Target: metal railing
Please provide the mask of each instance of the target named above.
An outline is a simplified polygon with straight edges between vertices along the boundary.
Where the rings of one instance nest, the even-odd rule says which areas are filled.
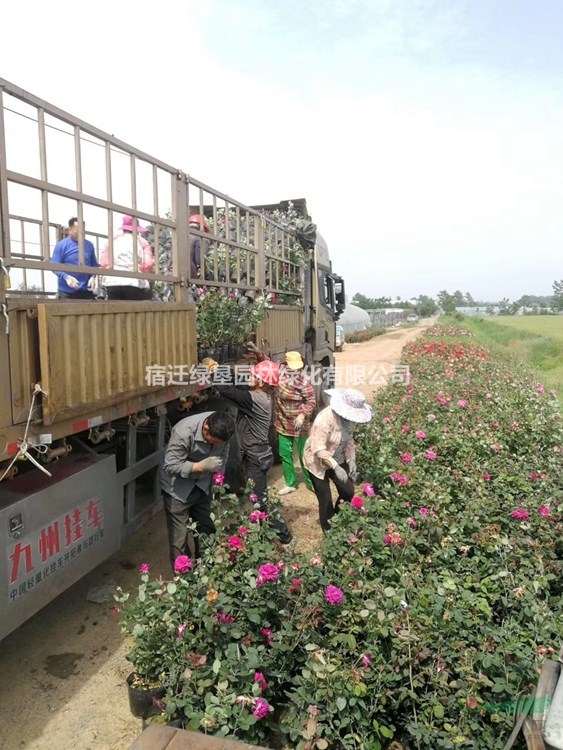
[[[12,279],[9,287],[5,274],[0,273],[0,298],[31,293],[37,296],[56,294],[56,277],[49,272],[68,271],[69,265],[52,262],[53,247],[62,236],[67,217],[78,217],[78,265],[71,267],[75,273],[92,273],[92,266],[86,265],[85,240],[93,242],[98,263],[105,248],[108,261],[102,275],[123,277],[123,281],[142,278],[150,281],[156,296],[168,296],[184,303],[190,299],[190,285],[195,283],[245,291],[266,289],[284,298],[283,302],[301,303],[304,257],[293,229],[196,180],[177,169],[137,149],[0,78],[0,258]],[[138,255],[133,251],[129,270],[114,267],[114,244],[123,216],[131,216],[149,229],[147,236],[156,260],[153,273],[141,272]],[[202,258],[200,274],[193,275],[190,263],[191,238],[199,238]],[[190,227],[188,219],[196,213],[205,218],[208,229]],[[139,235],[134,224],[132,234],[134,247]]]

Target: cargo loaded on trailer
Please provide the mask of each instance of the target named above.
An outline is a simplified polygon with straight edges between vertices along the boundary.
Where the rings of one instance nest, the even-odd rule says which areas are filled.
[[[327,247],[311,220],[304,200],[249,207],[138,150],[5,81],[0,79],[0,590],[0,639],[114,552],[160,505],[155,473],[173,421],[195,409],[214,405],[214,389],[185,373],[197,374],[198,348],[205,344],[197,316],[199,295],[216,295],[212,300],[233,299],[250,318],[263,306],[252,338],[272,359],[281,360],[287,350],[300,350],[308,365],[319,367],[319,390],[329,383],[335,345],[335,322],[344,307],[344,281],[333,273]],[[58,299],[55,271],[69,273],[69,266],[51,261],[55,244],[64,237],[67,217],[78,218],[78,262],[72,273],[93,273],[85,255],[91,241],[98,263],[104,250],[109,264],[104,277],[151,288],[152,298],[144,301]],[[115,237],[124,217],[131,217],[134,239],[142,228],[156,258],[152,272],[144,272],[134,255],[133,270],[123,270],[114,260]],[[224,346],[235,341],[219,341],[215,330],[215,343],[226,358],[240,355],[240,347]],[[201,271],[193,275],[189,255],[197,243],[203,259]]]

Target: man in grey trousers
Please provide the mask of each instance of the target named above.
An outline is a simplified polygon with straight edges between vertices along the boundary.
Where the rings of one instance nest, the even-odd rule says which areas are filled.
[[[229,451],[229,441],[235,431],[235,422],[230,414],[223,412],[206,412],[181,419],[174,427],[159,472],[160,485],[162,490],[167,523],[171,566],[174,571],[174,562],[178,556],[189,554],[187,525],[190,520],[196,523],[195,550],[196,560],[200,557],[199,537],[215,534],[215,527],[211,518],[211,484],[213,476],[216,472],[224,473]]]

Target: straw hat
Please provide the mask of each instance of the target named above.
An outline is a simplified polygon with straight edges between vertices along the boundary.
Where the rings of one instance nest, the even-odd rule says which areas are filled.
[[[297,351],[290,351],[285,353],[285,358],[288,369],[293,370],[299,370],[304,367],[304,363],[301,354]]]
[[[366,401],[365,397],[359,390],[350,388],[342,389],[328,389],[324,392],[331,397],[330,405],[333,411],[344,419],[358,423],[366,423],[370,421],[372,416],[371,407]]]

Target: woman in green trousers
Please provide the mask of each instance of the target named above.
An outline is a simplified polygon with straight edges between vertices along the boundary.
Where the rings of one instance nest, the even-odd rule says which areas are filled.
[[[311,379],[305,374],[303,360],[300,353],[296,351],[286,352],[286,365],[282,370],[279,383],[275,393],[275,427],[278,434],[278,443],[285,485],[279,492],[280,496],[289,494],[297,490],[297,478],[294,463],[294,446],[296,446],[306,485],[309,490],[314,491],[311,478],[303,463],[303,450],[310,430],[315,404],[315,394]]]

